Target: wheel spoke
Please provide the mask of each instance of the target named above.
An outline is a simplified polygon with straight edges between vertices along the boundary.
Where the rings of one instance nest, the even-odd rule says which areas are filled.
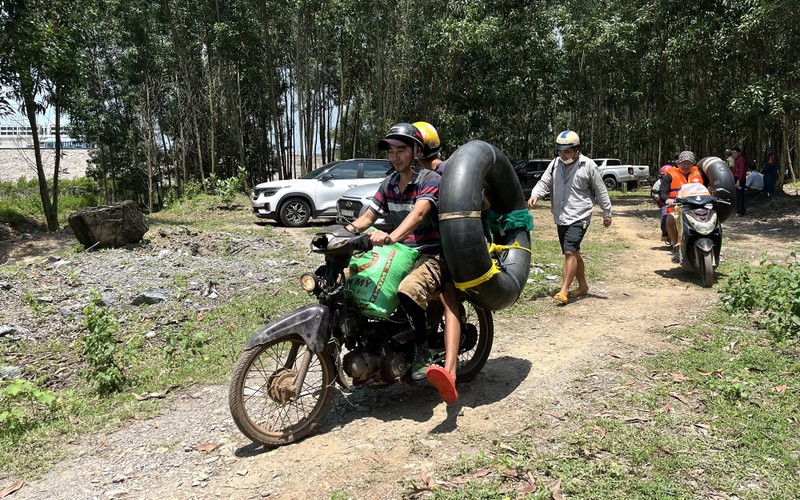
[[[287,432],[299,425],[304,425],[318,409],[321,399],[326,398],[325,389],[325,369],[318,355],[313,355],[298,397],[294,398],[294,381],[299,369],[298,364],[302,358],[299,354],[299,350],[308,346],[298,340],[286,340],[267,346],[251,363],[245,375],[241,394],[243,407],[251,422],[266,433]]]

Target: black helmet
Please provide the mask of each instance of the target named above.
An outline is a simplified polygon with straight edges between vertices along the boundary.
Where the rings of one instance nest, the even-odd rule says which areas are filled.
[[[378,150],[388,150],[391,145],[396,146],[407,145],[412,147],[415,151],[415,157],[417,152],[416,150],[417,146],[421,152],[423,148],[423,134],[415,127],[409,123],[401,122],[392,126],[383,138],[378,143]]]

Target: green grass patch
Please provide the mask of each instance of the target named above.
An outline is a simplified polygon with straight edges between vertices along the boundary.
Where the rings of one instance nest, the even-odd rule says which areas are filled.
[[[45,219],[38,181],[22,179],[16,183],[8,182],[0,182],[0,222],[10,223],[18,231],[29,231],[44,224]],[[96,182],[89,178],[59,180],[58,219],[61,226],[66,225],[69,213],[84,208],[100,205],[104,202],[100,189]],[[51,183],[47,188],[52,190]]]
[[[553,296],[561,287],[564,258],[559,245],[555,227],[543,230],[534,228],[531,241],[532,263],[528,281],[519,300],[513,307],[494,313],[502,317],[511,318],[523,312],[527,314],[536,314],[552,305],[535,302],[538,298]],[[587,280],[591,283],[606,279],[618,255],[626,248],[625,244],[604,237],[602,224],[592,224],[581,245],[581,254],[585,262]],[[553,280],[548,280],[547,277],[557,277]]]
[[[650,194],[649,190],[636,189],[638,190],[626,191],[625,192],[617,190],[609,191],[609,197],[613,199],[618,198],[633,198],[640,197],[647,198],[648,202],[650,199]]]
[[[548,433],[548,444],[537,440],[535,429],[502,440],[480,454],[443,467],[437,478],[459,486],[437,490],[433,498],[485,498],[512,497],[534,483],[537,491],[531,498],[549,498],[555,486],[569,498],[603,499],[626,498],[800,498],[800,485],[796,480],[800,456],[800,349],[796,343],[776,342],[768,332],[753,328],[749,319],[733,317],[721,310],[716,316],[670,335],[678,344],[691,346],[680,351],[614,367],[614,385],[581,397],[579,388],[573,389],[564,430]]]
[[[204,231],[229,232],[240,232],[246,230],[252,230],[256,221],[251,211],[251,204],[249,198],[243,194],[236,195],[229,199],[224,199],[219,196],[200,193],[188,198],[183,198],[175,201],[166,209],[148,216],[148,221],[152,224],[170,226],[189,226],[193,229]]]
[[[93,364],[85,365],[81,354],[73,346],[11,342],[0,342],[0,358],[4,363],[13,364],[24,358],[51,360],[50,368],[39,367],[35,387],[25,387],[30,397],[18,398],[3,397],[0,387],[0,414],[14,411],[15,427],[0,426],[0,468],[23,478],[31,479],[39,476],[56,461],[64,457],[63,446],[78,435],[105,428],[115,429],[131,418],[145,418],[158,414],[162,406],[159,399],[137,400],[133,394],[155,393],[189,387],[198,384],[227,384],[232,370],[248,337],[268,322],[307,302],[306,294],[266,293],[262,291],[237,296],[212,312],[192,313],[180,323],[163,328],[150,339],[145,334],[154,325],[138,322],[127,322],[114,326],[113,310],[103,314],[95,310],[91,332],[103,334],[88,345],[83,341],[84,354],[94,358]],[[79,372],[85,376],[71,378],[68,386],[59,386],[59,380],[52,376],[57,366],[81,365]],[[52,393],[57,404],[46,406],[38,397],[37,390]],[[107,346],[113,346],[113,357],[105,357]],[[107,377],[109,366],[115,368],[113,380]]]

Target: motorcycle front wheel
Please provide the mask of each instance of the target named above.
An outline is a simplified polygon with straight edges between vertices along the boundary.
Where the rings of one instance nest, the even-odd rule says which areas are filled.
[[[700,263],[700,270],[702,281],[704,287],[712,287],[714,280],[713,257],[711,251],[707,252],[703,252],[703,254]]]
[[[493,319],[491,313],[477,307],[468,301],[463,301],[461,312],[461,341],[459,349],[457,371],[457,378],[459,382],[465,382],[473,380],[484,366],[489,357],[493,343]]]
[[[234,371],[229,389],[229,406],[234,421],[241,432],[254,442],[269,446],[277,446],[292,443],[305,437],[315,430],[326,413],[332,399],[335,371],[333,361],[326,353],[313,353],[299,336],[290,336],[273,340],[246,351],[239,360]],[[311,358],[298,395],[295,382],[301,374],[305,359]]]

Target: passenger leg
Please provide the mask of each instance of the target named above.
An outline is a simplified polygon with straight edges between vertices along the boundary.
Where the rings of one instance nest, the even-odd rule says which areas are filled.
[[[441,300],[444,305],[445,333],[445,370],[450,374],[454,382],[456,379],[457,362],[460,337],[461,331],[460,326],[458,292],[453,283],[446,283],[443,287],[441,296]]]
[[[668,215],[667,220],[667,229],[670,243],[672,251],[672,262],[679,263],[679,253],[678,249],[679,245],[678,237],[677,222],[677,218],[673,215]]]
[[[458,400],[458,393],[456,389],[456,376],[460,335],[460,326],[458,293],[453,283],[444,283],[440,299],[444,306],[445,329],[444,333],[445,341],[445,365],[444,369],[437,365],[431,365],[426,372],[427,381],[438,390],[441,397],[448,403],[453,403]]]

